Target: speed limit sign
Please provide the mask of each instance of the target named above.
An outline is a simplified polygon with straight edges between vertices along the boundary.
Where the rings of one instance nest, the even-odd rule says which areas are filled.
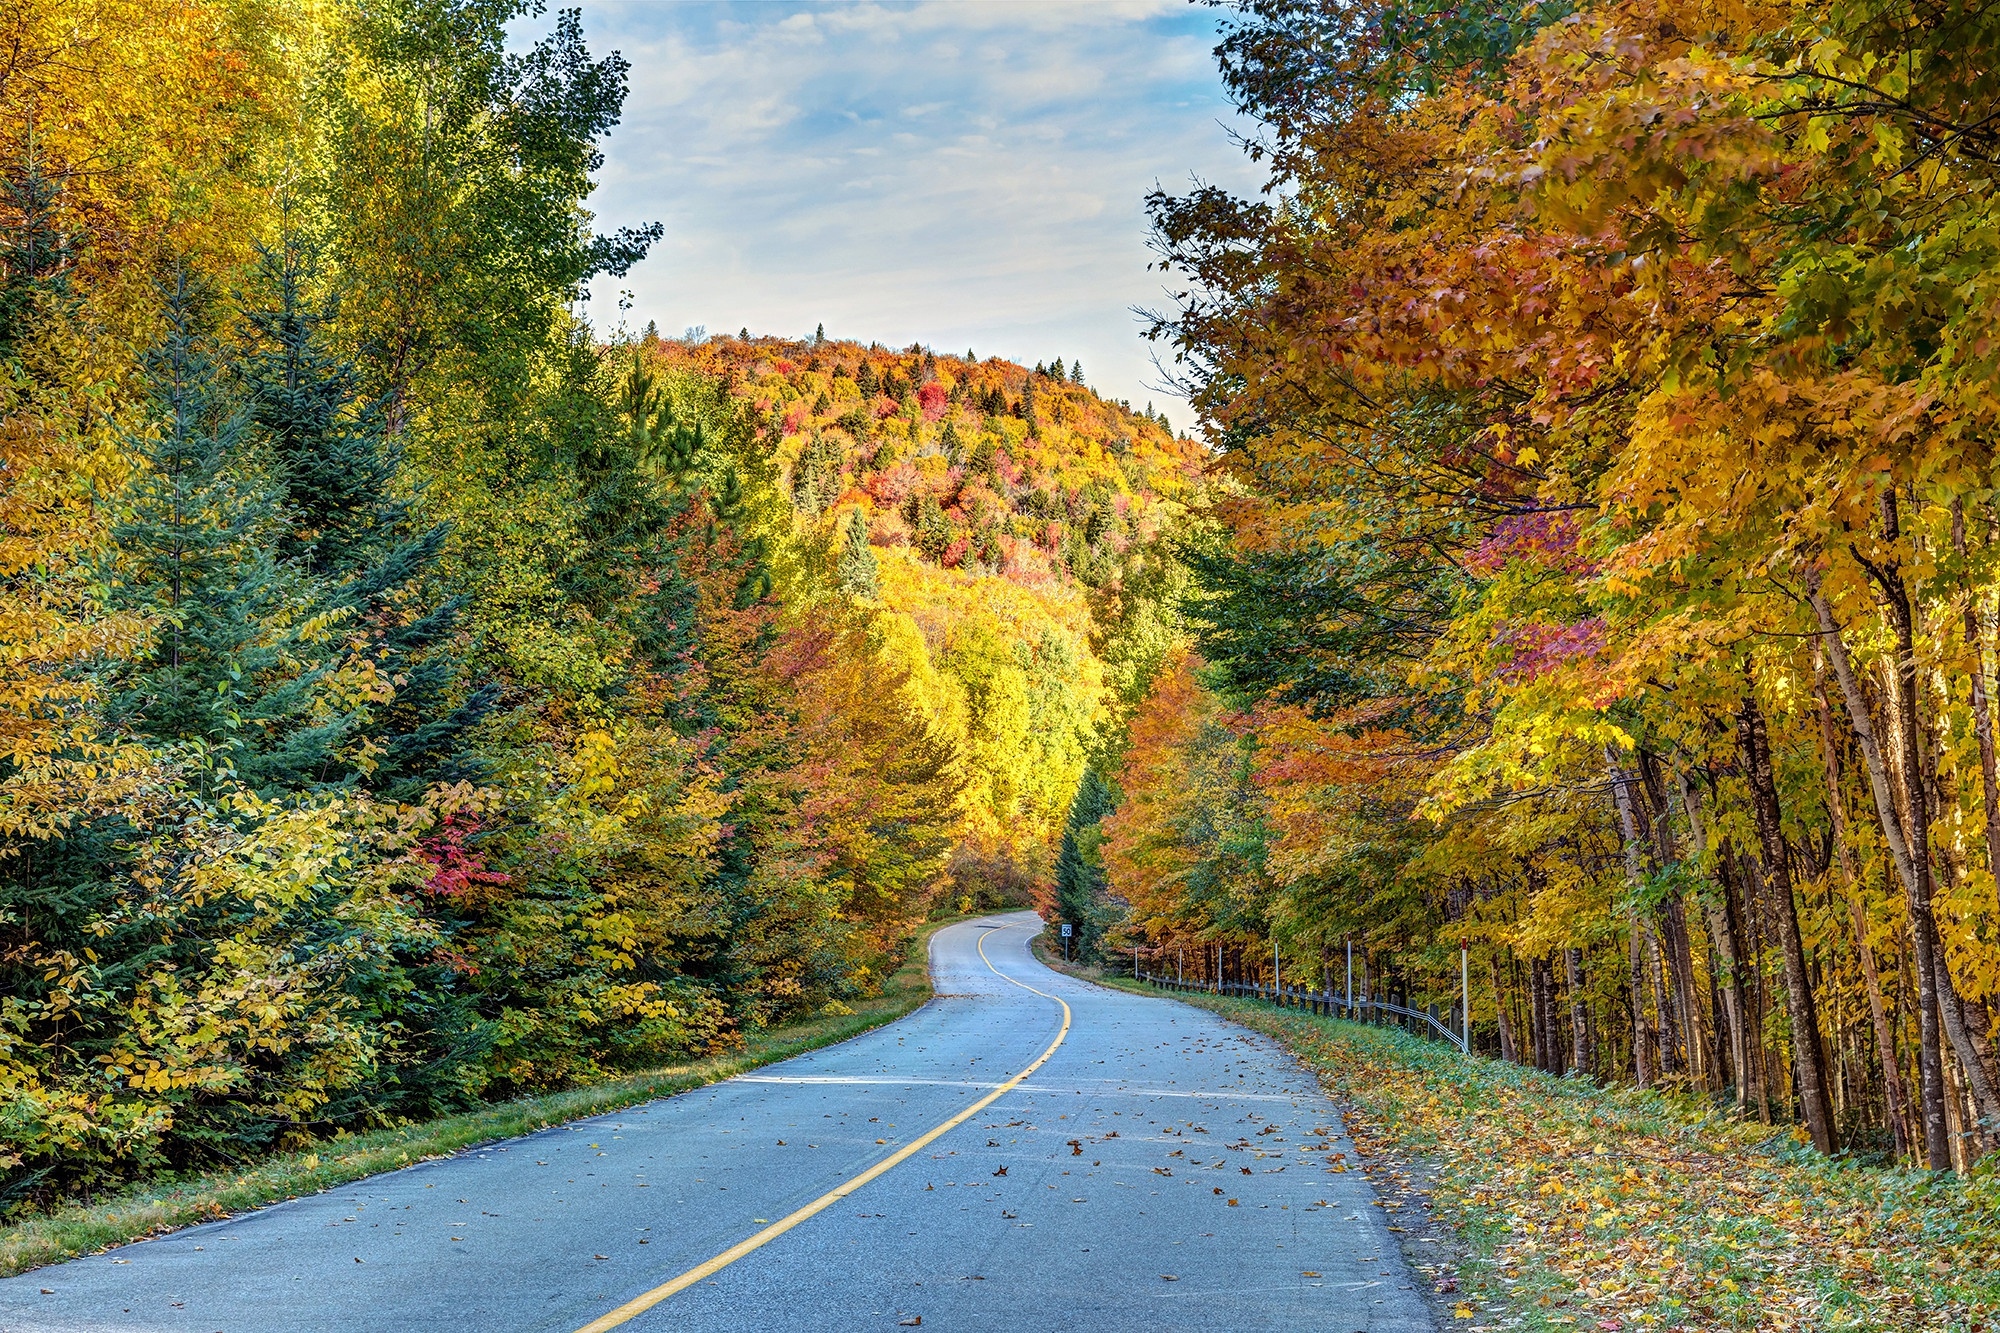
[[[1071,923],[1062,923],[1060,926],[1060,935],[1066,938],[1071,936],[1073,928]]]

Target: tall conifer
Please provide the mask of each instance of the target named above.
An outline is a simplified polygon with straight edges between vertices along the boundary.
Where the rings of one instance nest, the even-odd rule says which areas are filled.
[[[421,587],[449,535],[444,525],[416,525],[412,498],[402,485],[403,453],[380,402],[363,397],[357,365],[331,347],[332,301],[315,298],[316,258],[309,243],[290,235],[276,248],[261,248],[256,280],[262,302],[244,311],[247,344],[240,370],[257,432],[282,491],[286,530],[276,545],[285,564],[311,581],[309,601],[333,626],[329,665],[369,674],[375,687],[347,711],[322,753],[295,756],[294,780],[303,785],[355,782],[405,800],[434,783],[475,776],[478,766],[466,750],[466,730],[491,708],[497,688],[462,689],[456,662],[444,650],[462,606],[459,598],[428,602]]]

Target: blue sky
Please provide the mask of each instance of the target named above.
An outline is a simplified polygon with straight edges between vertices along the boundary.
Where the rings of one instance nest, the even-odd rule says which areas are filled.
[[[617,324],[619,291],[630,292],[632,326],[654,319],[665,334],[691,326],[806,336],[823,320],[829,335],[1036,360],[1081,357],[1091,384],[1110,396],[1170,404],[1131,307],[1162,305],[1161,275],[1149,272],[1143,198],[1154,185],[1183,190],[1193,177],[1252,192],[1260,180],[1224,127],[1242,127],[1224,98],[1214,66],[1215,10],[1164,0],[942,0],[913,4],[669,3],[584,3],[585,33],[594,52],[620,49],[633,65],[625,121],[612,133],[593,206],[604,229],[658,219],[667,231],[650,258],[625,279],[599,282],[590,311],[600,326]]]

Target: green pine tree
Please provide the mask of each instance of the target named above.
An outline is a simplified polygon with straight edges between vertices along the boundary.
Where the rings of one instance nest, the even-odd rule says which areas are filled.
[[[841,588],[853,597],[872,600],[879,595],[878,561],[870,545],[867,520],[859,509],[849,511],[845,538],[837,562],[837,580]]]
[[[919,503],[914,544],[924,555],[933,560],[940,559],[951,542],[952,534],[949,520],[935,497],[925,494]]]
[[[209,300],[183,268],[166,297],[164,339],[146,358],[150,427],[131,442],[143,464],[111,533],[114,547],[110,600],[114,607],[150,611],[160,626],[150,651],[116,669],[106,703],[111,725],[189,749],[205,787],[240,779],[259,786],[322,755],[339,740],[339,721],[308,721],[312,697],[325,668],[296,666],[316,654],[299,634],[298,600],[280,572],[276,547],[283,530],[280,493],[252,479],[244,463],[251,415],[230,393],[203,323]]]
[[[1097,847],[1101,838],[1100,823],[1113,809],[1113,792],[1093,767],[1086,767],[1067,819],[1056,865],[1055,907],[1063,920],[1073,923],[1077,955],[1088,961],[1099,957],[1105,925],[1110,914],[1103,895],[1105,880]]]
[[[967,465],[969,473],[992,479],[996,476],[996,447],[991,436],[982,435],[973,450]]]
[[[334,618],[338,654],[350,668],[367,660],[393,693],[348,709],[313,733],[321,752],[309,753],[297,744],[262,765],[262,780],[289,786],[359,784],[399,799],[414,799],[431,783],[476,777],[481,768],[466,749],[467,731],[493,706],[498,687],[464,688],[456,659],[446,650],[463,604],[454,599],[429,604],[421,592],[448,535],[444,525],[418,526],[403,480],[404,460],[380,403],[363,397],[357,365],[331,348],[332,303],[313,300],[317,255],[294,235],[275,248],[260,247],[254,286],[263,300],[243,312],[248,346],[237,367],[258,439],[281,489],[285,528],[276,541],[279,565],[316,613]]]

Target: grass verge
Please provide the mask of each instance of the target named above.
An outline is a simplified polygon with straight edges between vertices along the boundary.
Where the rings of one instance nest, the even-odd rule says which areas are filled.
[[[247,1168],[209,1173],[171,1183],[136,1186],[88,1204],[71,1204],[0,1227],[0,1276],[6,1276],[190,1225],[330,1188],[416,1162],[685,1091],[856,1036],[908,1014],[932,997],[927,961],[929,936],[953,920],[927,924],[879,996],[856,1004],[851,1014],[815,1018],[751,1034],[737,1051],[570,1090],[500,1103],[414,1125],[331,1140],[314,1151],[273,1155]]]
[[[1500,1061],[1465,1058],[1437,1042],[1253,1002],[1195,994],[1179,997],[1278,1039],[1314,1070],[1348,1113],[1349,1130],[1364,1153],[1407,1164],[1423,1178],[1431,1210],[1463,1237],[1470,1253],[1452,1313],[1467,1330],[1807,1329],[2000,1329],[2000,1171],[1989,1169],[1964,1178],[1822,1158],[1790,1132],[1741,1123],[1712,1103],[1552,1076]],[[1127,979],[1068,969],[1119,989],[1145,990]]]

